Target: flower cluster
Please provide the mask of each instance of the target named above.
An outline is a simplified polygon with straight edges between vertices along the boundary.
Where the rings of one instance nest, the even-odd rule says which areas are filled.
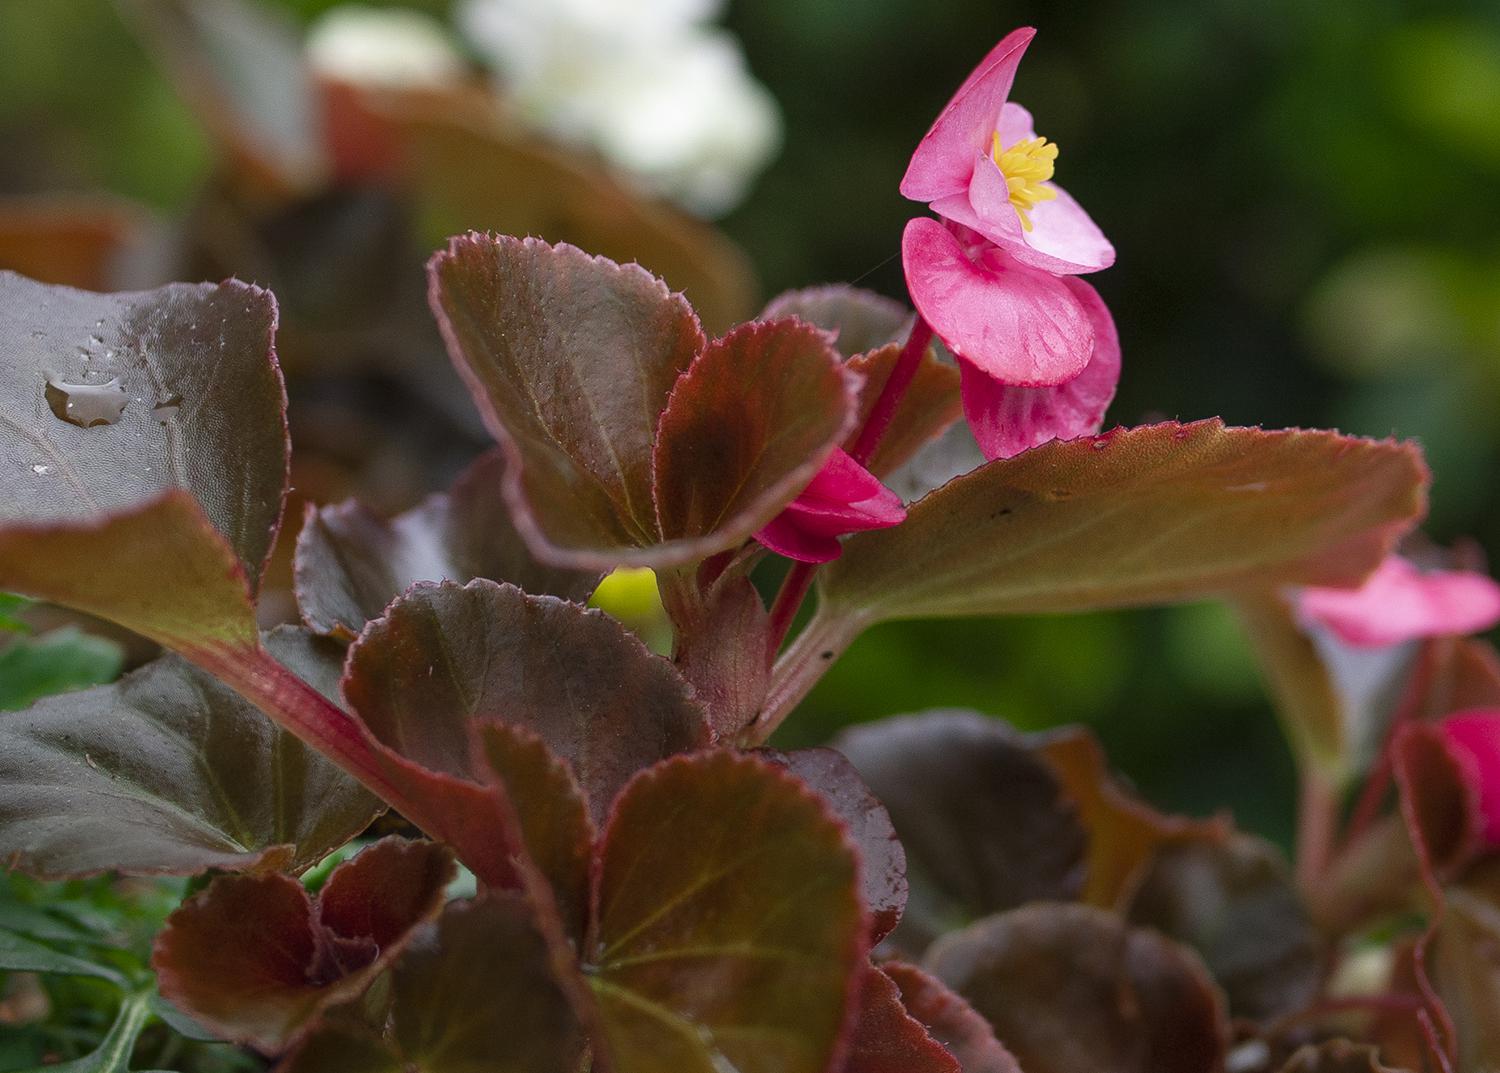
[[[960,363],[965,414],[987,458],[1008,457],[1052,439],[1068,439],[1097,431],[1120,376],[1120,349],[1112,318],[1094,289],[1076,277],[1112,265],[1115,249],[1081,207],[1052,180],[1059,146],[1036,134],[1029,111],[1008,99],[1020,60],[1036,31],[1023,27],[1004,38],[968,77],[918,146],[900,186],[903,196],[927,203],[939,219],[919,218],[909,222],[902,243],[907,285],[914,305]]]

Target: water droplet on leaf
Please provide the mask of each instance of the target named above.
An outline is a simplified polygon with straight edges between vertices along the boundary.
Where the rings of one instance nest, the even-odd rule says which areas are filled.
[[[57,418],[71,424],[85,428],[101,425],[110,425],[118,422],[130,397],[120,387],[117,378],[102,384],[68,384],[49,376],[45,388],[45,396],[49,406]]]
[[[156,403],[153,407],[153,418],[166,425],[176,415],[182,403],[182,399],[180,395],[173,394],[164,401]]]

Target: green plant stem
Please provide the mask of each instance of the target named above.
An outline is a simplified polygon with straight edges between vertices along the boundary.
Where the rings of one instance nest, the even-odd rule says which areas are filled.
[[[1338,823],[1339,801],[1337,786],[1329,780],[1317,765],[1306,762],[1301,769],[1296,850],[1296,875],[1301,889],[1314,890],[1325,874],[1332,856]]]
[[[864,624],[853,616],[831,612],[821,607],[810,623],[794,640],[773,666],[770,689],[759,714],[745,732],[749,744],[761,744],[767,740],[861,632]]]

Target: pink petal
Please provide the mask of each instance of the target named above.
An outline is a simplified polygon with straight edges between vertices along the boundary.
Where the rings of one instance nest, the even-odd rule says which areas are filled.
[[[796,499],[754,536],[756,540],[782,556],[807,562],[824,562],[838,557],[842,550],[837,537],[843,534],[895,526],[905,519],[906,513],[900,499],[842,449],[835,449],[825,466]]]
[[[1095,341],[1093,354],[1086,368],[1074,379],[1053,387],[1025,388],[1002,383],[965,361],[961,361],[963,409],[976,439],[987,459],[1008,458],[1053,439],[1066,440],[1098,432],[1117,385],[1121,366],[1121,350],[1114,320],[1096,290],[1079,279],[1068,278],[1063,281],[1077,298],[1093,325]]]
[[[1094,329],[1076,294],[1062,279],[1022,266],[982,240],[974,247],[975,261],[949,229],[930,217],[910,220],[903,236],[903,258],[908,289],[915,306],[951,351],[995,378],[1009,384],[1032,387],[1062,384],[1080,375],[1094,351]]]
[[[1036,32],[1031,28],[1021,28],[1006,36],[971,73],[919,143],[900,186],[902,195],[913,200],[928,202],[967,190],[975,153],[987,151],[1024,51]]]
[[[1048,183],[1057,195],[1054,199],[1040,202],[1029,211],[1033,230],[1021,232],[1021,244],[1006,243],[1006,248],[1018,260],[1041,270],[1062,274],[1088,273],[1110,266],[1115,260],[1115,248],[1075,199],[1059,186]]]
[[[1474,709],[1449,716],[1441,721],[1441,728],[1454,755],[1460,760],[1475,788],[1484,822],[1483,838],[1490,847],[1500,846],[1500,711],[1480,709]]]
[[[1002,107],[995,129],[1000,136],[1002,147],[1009,147],[1017,142],[1030,140],[1036,137],[1032,114],[1023,106],[1014,102],[1007,101]]]
[[[1357,647],[1382,647],[1426,637],[1467,634],[1488,629],[1500,621],[1500,585],[1485,575],[1464,571],[1422,571],[1403,558],[1394,555],[1387,558],[1361,588],[1355,590],[1311,588],[1300,591],[1299,607],[1303,617],[1329,629],[1345,643]]]

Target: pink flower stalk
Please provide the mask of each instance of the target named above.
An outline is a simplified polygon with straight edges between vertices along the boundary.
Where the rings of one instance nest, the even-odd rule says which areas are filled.
[[[1449,715],[1437,724],[1444,738],[1450,754],[1458,761],[1470,790],[1474,793],[1482,820],[1481,838],[1490,849],[1500,847],[1500,710],[1474,709]]]
[[[759,543],[788,558],[808,563],[821,563],[836,559],[842,553],[838,536],[854,532],[891,527],[905,520],[906,513],[899,497],[844,451],[836,448],[824,467],[796,499],[754,536]]]
[[[1328,629],[1343,642],[1357,648],[1382,648],[1426,637],[1468,634],[1488,629],[1500,622],[1500,584],[1480,573],[1448,570],[1422,571],[1401,556],[1389,555],[1363,586],[1357,589],[1305,588],[1297,598],[1302,619]]]
[[[1070,438],[1097,431],[1119,378],[1120,351],[1112,319],[1094,289],[1074,277],[1113,264],[1114,248],[1077,202],[1051,180],[1058,147],[1035,134],[1030,113],[1007,99],[1022,55],[1036,31],[1025,27],[1006,36],[969,76],[917,147],[901,185],[903,196],[926,203],[941,219],[920,218],[910,221],[903,237],[903,258],[909,292],[920,314],[961,362],[965,411],[979,444],[989,458],[1007,457],[1054,438]]]

